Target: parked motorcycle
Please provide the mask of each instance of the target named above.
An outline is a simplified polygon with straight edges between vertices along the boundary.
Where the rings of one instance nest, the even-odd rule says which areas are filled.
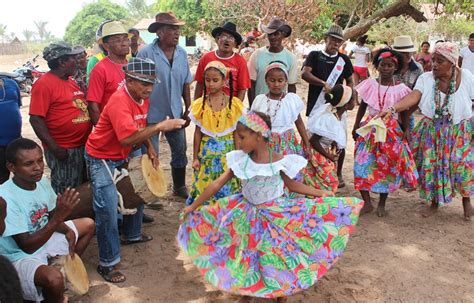
[[[37,59],[40,55],[36,55],[36,56],[29,60],[20,67],[16,68],[13,72],[0,72],[0,76],[8,77],[16,81],[18,84],[22,93],[30,94],[31,88],[33,83],[45,73],[38,70],[37,69],[39,65],[35,65]]]

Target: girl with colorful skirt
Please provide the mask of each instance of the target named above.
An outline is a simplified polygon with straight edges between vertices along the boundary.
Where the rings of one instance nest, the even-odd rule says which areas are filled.
[[[265,73],[265,80],[269,90],[268,94],[263,94],[256,96],[252,104],[251,110],[265,113],[271,118],[272,128],[272,133],[270,145],[273,150],[284,155],[291,154],[296,154],[304,156],[304,149],[295,133],[294,128],[296,126],[305,147],[310,147],[308,136],[302,119],[300,113],[306,106],[297,94],[284,92],[288,81],[288,73],[287,68],[282,62],[272,62],[267,67]]]
[[[226,157],[229,169],[205,189],[192,205],[186,207],[181,215],[181,224],[178,234],[179,245],[186,255],[190,257],[207,282],[224,291],[245,296],[273,298],[283,301],[282,297],[307,289],[316,283],[338,259],[344,250],[358,220],[359,212],[364,202],[356,198],[330,197],[333,193],[312,188],[292,179],[308,162],[302,157],[297,155],[288,155],[284,156],[273,151],[269,144],[271,125],[269,117],[262,113],[250,112],[240,118],[236,131],[239,137],[241,150],[229,152]],[[242,193],[220,199],[213,204],[198,208],[234,176],[242,181]],[[284,184],[292,191],[315,197],[311,199],[303,197],[291,198],[285,195]]]
[[[347,130],[341,120],[342,115],[347,111],[352,95],[352,89],[346,85],[336,84],[330,93],[325,94],[326,103],[318,108],[308,120],[308,130],[310,134],[310,140],[311,148],[307,152],[308,163],[302,172],[304,183],[317,189],[321,189],[336,192],[338,188],[337,163],[339,152],[346,147],[347,141]]]
[[[386,216],[385,205],[388,194],[393,192],[403,186],[408,190],[416,189],[418,176],[415,163],[403,130],[408,131],[408,118],[406,113],[402,113],[403,131],[398,122],[398,115],[388,115],[384,120],[374,119],[381,112],[397,104],[405,96],[412,92],[407,86],[401,83],[395,83],[393,76],[401,67],[403,58],[399,53],[390,49],[381,49],[374,57],[373,64],[379,71],[379,79],[366,79],[355,88],[362,99],[357,115],[353,131],[354,140],[356,140],[354,166],[354,183],[356,190],[360,191],[365,203],[362,213],[372,212],[373,208],[371,201],[370,192],[379,193],[380,198],[376,213],[380,217]],[[361,123],[367,109],[369,113],[365,121]]]
[[[193,159],[192,166],[194,171],[192,188],[186,203],[188,205],[192,204],[197,196],[199,196],[207,186],[225,172],[227,168],[226,153],[236,148],[236,139],[234,133],[238,120],[244,111],[243,103],[237,97],[233,97],[232,74],[228,72],[224,64],[218,61],[212,61],[205,66],[203,87],[205,92],[204,96],[197,99],[192,104],[189,116],[191,120],[196,126],[194,134],[193,149]],[[232,177],[215,195],[210,201],[236,193],[240,188],[238,180]],[[227,80],[227,75],[229,76],[230,96],[226,95],[223,90]]]
[[[472,207],[470,199],[474,192],[474,159],[472,141],[472,127],[469,120],[472,116],[472,100],[474,100],[474,77],[469,70],[457,68],[458,49],[455,44],[448,42],[436,43],[433,56],[432,72],[425,73],[419,77],[412,93],[407,96],[399,103],[380,114],[381,117],[406,110],[419,108],[423,117],[413,131],[411,146],[419,174],[419,186],[420,197],[431,203],[431,207],[422,215],[427,216],[434,214],[440,205],[449,204],[458,193],[462,198],[464,216],[464,220],[470,220],[472,215]]]

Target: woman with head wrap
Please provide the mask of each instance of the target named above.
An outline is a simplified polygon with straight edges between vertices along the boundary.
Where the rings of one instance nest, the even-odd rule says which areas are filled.
[[[428,216],[434,213],[440,205],[450,203],[455,195],[459,194],[462,198],[465,220],[469,220],[472,215],[472,207],[470,201],[470,197],[474,191],[474,182],[473,178],[474,158],[472,146],[472,129],[469,121],[472,115],[472,99],[474,99],[474,76],[466,69],[461,69],[456,66],[458,55],[458,49],[455,44],[448,42],[436,43],[433,56],[433,70],[420,76],[412,93],[407,96],[399,103],[380,114],[382,117],[390,113],[416,109],[415,104],[420,110],[423,117],[414,130],[412,136],[412,150],[419,173],[420,197],[431,202],[431,208],[422,215]]]

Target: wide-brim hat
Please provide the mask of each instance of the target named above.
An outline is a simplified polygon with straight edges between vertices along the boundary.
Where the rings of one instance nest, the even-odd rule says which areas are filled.
[[[155,18],[155,22],[150,24],[148,28],[148,31],[155,34],[160,25],[175,25],[180,26],[185,25],[185,22],[177,19],[173,12],[163,12],[165,13],[160,13],[156,14]]]
[[[240,45],[243,39],[241,35],[237,32],[236,26],[234,23],[230,22],[226,22],[223,26],[214,28],[211,33],[211,35],[215,38],[221,34],[223,32],[225,32],[231,34],[235,39],[237,45]]]
[[[394,42],[392,45],[392,49],[401,52],[405,53],[410,52],[416,52],[417,50],[412,41],[411,37],[407,35],[402,35],[404,36],[398,36],[394,38]]]
[[[341,26],[334,24],[335,25],[331,25],[325,34],[325,36],[329,36],[342,40],[344,40],[343,30]]]
[[[144,58],[132,57],[124,67],[123,65],[123,69],[126,75],[132,78],[145,82],[154,84],[156,81],[156,67],[154,61],[148,58]]]
[[[128,32],[120,21],[111,21],[104,23],[102,26],[102,30],[100,38],[98,39],[98,43],[102,43],[104,38],[108,36],[123,34],[126,34],[130,36]]]
[[[274,17],[267,25],[263,25],[262,23],[261,27],[262,31],[266,33],[267,34],[271,34],[277,31],[280,31],[287,37],[291,35],[292,29],[284,20],[278,17]]]

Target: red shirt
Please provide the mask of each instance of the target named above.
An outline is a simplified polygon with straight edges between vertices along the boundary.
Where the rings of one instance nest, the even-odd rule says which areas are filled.
[[[123,146],[120,141],[129,137],[139,130],[145,128],[147,124],[147,116],[149,108],[149,100],[144,100],[142,104],[139,104],[131,98],[124,86],[114,93],[110,98],[107,104],[101,114],[98,122],[87,141],[86,148],[87,153],[93,157],[100,159],[123,160],[127,158],[133,146]]]
[[[251,84],[246,60],[240,55],[235,53],[230,57],[226,58],[222,58],[217,56],[215,51],[212,51],[205,54],[200,60],[196,71],[195,78],[197,82],[202,84],[204,81],[204,70],[207,64],[212,61],[219,61],[223,63],[232,73],[233,79],[233,92],[234,96],[237,96],[238,91],[247,89],[251,87]],[[228,95],[231,93],[227,84],[224,88],[224,93]]]
[[[63,148],[76,148],[85,144],[88,136],[91,132],[92,126],[87,108],[87,103],[84,94],[76,82],[71,78],[64,80],[58,77],[51,72],[47,72],[33,84],[29,111],[29,115],[39,116],[44,118],[47,127],[50,134],[59,146]],[[47,147],[43,144],[46,149]]]
[[[99,104],[100,109],[102,112],[112,94],[117,91],[118,88],[124,86],[125,74],[122,68],[125,64],[117,64],[111,61],[109,57],[106,57],[95,65],[90,74],[88,92],[87,97],[87,101],[95,102]]]

